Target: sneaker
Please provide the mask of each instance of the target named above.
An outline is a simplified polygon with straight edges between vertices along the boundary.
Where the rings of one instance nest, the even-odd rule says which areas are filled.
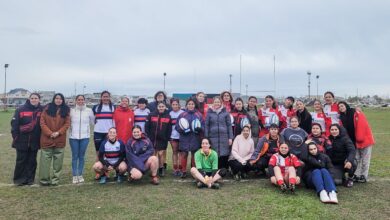
[[[331,191],[330,193],[329,191],[329,197],[330,201],[329,202],[334,204],[338,204],[338,202],[337,193],[335,191]]]
[[[164,167],[160,167],[158,170],[158,174],[160,177],[164,177],[165,175],[165,171]]]
[[[101,184],[105,184],[107,180],[107,177],[105,176],[101,176],[100,179],[99,183]]]
[[[122,175],[118,175],[117,179],[117,183],[122,183],[123,181],[123,176]]]
[[[357,175],[353,175],[352,180],[353,178],[353,182],[358,182],[359,178]]]
[[[199,188],[203,188],[207,186],[202,182],[200,181],[197,182],[197,187]]]
[[[74,184],[80,183],[79,182],[78,176],[73,176],[72,181],[73,185]]]
[[[295,184],[289,184],[289,188],[292,193],[295,193]]]
[[[353,179],[352,178],[348,178],[346,181],[345,186],[349,188],[353,187]]]
[[[182,172],[180,178],[184,178],[183,179],[187,177],[187,172]]]
[[[324,190],[323,189],[320,193],[320,201],[324,203],[329,203],[330,201],[330,199],[327,192]]]
[[[163,166],[166,171],[167,169],[167,163],[164,163]]]
[[[155,185],[159,185],[159,178],[156,176],[152,176],[151,179],[152,177],[151,182],[154,186]]]
[[[239,181],[241,180],[241,175],[240,177],[239,173],[238,173],[234,175],[234,180]]]
[[[218,183],[213,183],[211,187],[213,189],[220,189],[220,184]]]
[[[94,180],[99,180],[101,178],[101,174],[100,173],[96,173],[94,178],[96,179]]]
[[[78,179],[79,183],[84,183],[85,181],[83,177],[84,176],[78,176]]]
[[[244,172],[241,174],[241,178],[243,179],[247,179],[248,177],[248,173]]]
[[[366,183],[367,181],[364,175],[361,175],[357,180],[358,183]]]
[[[286,192],[287,188],[286,184],[284,182],[281,186],[280,184],[280,188],[282,192]]]

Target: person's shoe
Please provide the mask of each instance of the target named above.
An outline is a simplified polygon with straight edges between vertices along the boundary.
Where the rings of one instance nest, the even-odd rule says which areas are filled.
[[[122,175],[118,175],[117,179],[117,183],[122,183],[123,181],[123,176]]]
[[[160,167],[158,170],[158,175],[161,177],[165,176],[165,171],[164,167]]]
[[[289,184],[289,188],[291,192],[291,193],[295,193],[295,186],[296,188],[295,184]]]
[[[159,185],[159,180],[158,176],[152,176],[151,179],[152,177],[151,182],[154,186],[155,185]]]
[[[248,177],[248,173],[244,172],[242,173],[241,174],[241,178],[243,179],[247,179]]]
[[[78,176],[78,179],[79,183],[84,183],[85,181],[83,177],[83,176],[79,175],[81,176]]]
[[[182,172],[180,178],[181,178],[185,179],[187,176],[187,172]]]
[[[287,191],[287,187],[285,183],[284,182],[281,186],[280,184],[280,188],[283,193]]]
[[[353,179],[352,178],[348,178],[346,181],[345,186],[349,188],[353,187]]]
[[[357,175],[353,175],[352,179],[354,183],[355,182],[358,182],[359,178]]]
[[[330,199],[327,192],[324,190],[323,189],[320,193],[320,201],[324,203],[329,203],[330,201]]]
[[[361,175],[357,180],[358,183],[366,183],[367,181],[364,175]]]
[[[40,180],[40,185],[43,186],[50,186],[50,183],[46,182],[41,182]]]
[[[72,181],[73,185],[74,184],[80,183],[79,182],[78,176],[73,176]]]
[[[199,181],[197,183],[197,188],[203,188],[207,186],[203,183],[204,182]]]
[[[99,180],[101,178],[101,174],[100,173],[96,173],[94,178],[96,179],[94,180]]]
[[[130,183],[134,181],[134,179],[130,176],[132,175],[128,175],[127,179],[128,183]]]
[[[167,169],[167,163],[164,163],[163,166],[166,171]]]
[[[213,183],[211,187],[213,189],[220,189],[220,184],[218,183]]]
[[[238,173],[234,175],[234,180],[239,181],[241,180],[241,177],[239,173]]]
[[[329,202],[334,204],[338,204],[338,202],[337,193],[335,191],[331,191],[330,193],[329,191],[329,197],[330,201]]]
[[[100,179],[99,183],[101,184],[105,184],[107,180],[107,177],[105,176],[101,176]]]

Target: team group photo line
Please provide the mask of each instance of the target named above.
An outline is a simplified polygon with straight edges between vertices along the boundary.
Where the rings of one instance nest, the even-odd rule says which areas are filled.
[[[317,99],[307,105],[303,100],[298,100],[290,96],[278,102],[272,95],[265,96],[264,103],[258,103],[257,97],[251,96],[246,100],[239,98],[234,99],[229,91],[208,98],[204,92],[199,92],[183,102],[175,98],[168,98],[164,91],[158,91],[150,104],[146,98],[138,98],[136,106],[131,107],[129,97],[121,97],[119,105],[112,103],[110,91],[103,91],[100,95],[100,102],[91,108],[87,107],[84,95],[76,95],[73,108],[67,105],[63,94],[57,92],[46,106],[41,105],[41,96],[37,93],[31,93],[25,104],[17,108],[11,122],[12,146],[16,151],[16,163],[12,182],[17,186],[34,185],[37,167],[37,155],[40,149],[38,181],[41,186],[57,186],[60,180],[63,163],[65,146],[68,140],[71,148],[72,185],[85,183],[84,174],[85,157],[91,134],[96,152],[96,159],[92,168],[95,173],[95,181],[102,185],[110,181],[121,183],[126,181],[130,184],[142,178],[150,178],[151,184],[158,185],[165,175],[170,175],[182,179],[193,177],[197,188],[220,189],[223,183],[222,178],[231,178],[235,181],[250,178],[266,178],[283,192],[295,193],[300,184],[315,191],[321,202],[331,204],[338,204],[337,186],[353,187],[353,183],[366,183],[369,178],[369,168],[372,148],[375,142],[368,122],[361,108],[353,108],[346,102],[336,100],[332,91],[325,92],[321,100]],[[167,174],[167,150],[169,144],[172,149],[171,174]]]

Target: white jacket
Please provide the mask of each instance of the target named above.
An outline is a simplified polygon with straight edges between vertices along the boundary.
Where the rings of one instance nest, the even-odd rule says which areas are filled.
[[[90,136],[90,128],[94,123],[95,118],[92,109],[85,106],[80,106],[76,105],[76,107],[72,108],[70,111],[71,125],[69,131],[69,137],[72,139],[82,139],[89,138]]]

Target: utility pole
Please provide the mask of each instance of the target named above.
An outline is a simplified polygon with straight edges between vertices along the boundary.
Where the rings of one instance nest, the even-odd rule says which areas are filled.
[[[248,84],[246,84],[246,96],[248,99]]]
[[[242,56],[240,53],[240,98],[242,93],[242,87],[241,89],[242,85]]]
[[[276,57],[274,54],[274,96],[276,99]]]
[[[167,76],[166,72],[163,73],[164,79],[164,92],[167,92],[165,91],[166,87],[166,74]]]
[[[321,76],[317,75],[316,74],[317,88],[317,94],[316,94],[318,101],[319,99],[319,77]]]
[[[6,86],[7,88],[7,69],[9,66],[9,64],[5,64],[4,66],[5,72],[4,93],[4,111],[7,111],[8,100],[7,91]]]
[[[311,99],[310,94],[310,86],[311,80],[310,82],[311,78],[311,72],[309,71],[307,72],[308,78],[308,95],[309,101]]]
[[[230,80],[230,93],[232,93],[232,74],[229,74]]]

